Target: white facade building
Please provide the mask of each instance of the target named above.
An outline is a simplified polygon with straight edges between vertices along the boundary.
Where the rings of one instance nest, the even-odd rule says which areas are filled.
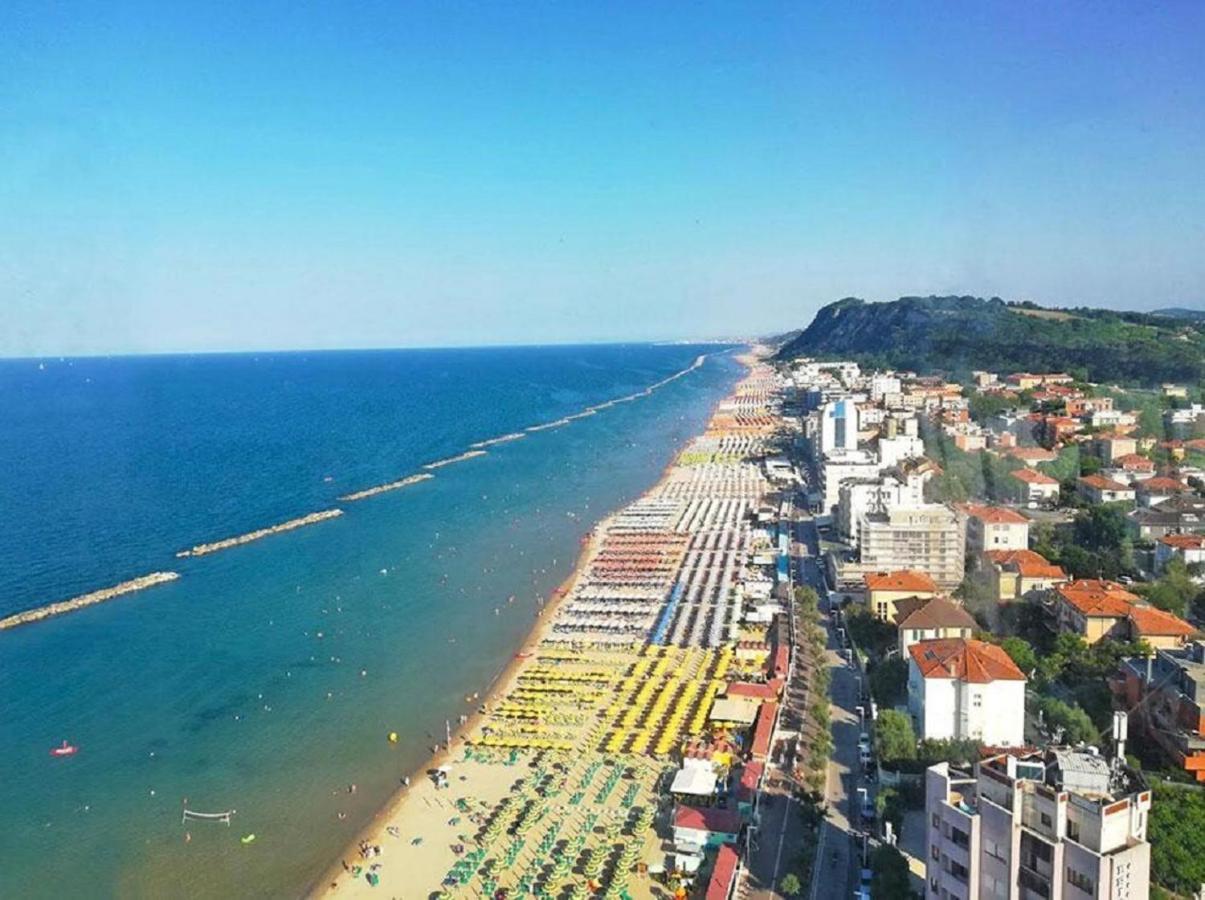
[[[849,479],[870,479],[877,478],[880,468],[877,458],[872,452],[858,450],[848,450],[829,453],[823,459],[820,466],[821,515],[829,515],[840,500],[839,492],[842,481]]]
[[[909,710],[915,722],[918,737],[925,739],[972,739],[996,747],[1021,746],[1024,742],[1025,676],[1002,648],[985,642],[961,637],[916,642],[908,648],[908,680]]]
[[[898,434],[891,438],[882,437],[878,438],[878,450],[880,463],[884,468],[896,465],[902,460],[924,456],[925,450],[923,440],[914,435]]]
[[[891,509],[905,507],[914,508],[924,506],[923,488],[928,476],[915,472],[904,475],[898,472],[886,472],[877,478],[845,480],[840,484],[836,515],[837,530],[844,540],[856,547],[858,536],[858,523],[863,516],[872,513],[884,513]]]
[[[962,582],[965,566],[965,531],[961,518],[951,509],[942,505],[925,505],[917,507],[894,508],[882,513],[871,513],[861,516],[858,522],[858,542],[862,567],[870,571],[890,571],[907,569],[925,572],[942,590],[953,590]]]
[[[926,900],[978,900],[982,898],[1017,898],[1021,900],[1146,900],[1150,893],[1150,846],[1145,837],[1153,796],[1137,776],[1123,768],[1114,776],[1106,760],[1087,753],[1054,750],[1044,754],[1002,755],[979,762],[973,775],[957,774],[944,762],[926,770]]]
[[[886,395],[897,394],[901,393],[901,380],[896,375],[875,373],[870,379],[870,397],[873,402],[880,403]]]
[[[820,453],[825,454],[841,450],[856,450],[858,441],[858,410],[855,400],[847,397],[829,401],[820,409]]]

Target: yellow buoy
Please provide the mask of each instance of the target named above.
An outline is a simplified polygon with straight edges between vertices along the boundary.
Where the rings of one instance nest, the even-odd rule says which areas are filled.
[[[390,743],[397,743],[399,739],[397,732],[389,732],[388,739]]]

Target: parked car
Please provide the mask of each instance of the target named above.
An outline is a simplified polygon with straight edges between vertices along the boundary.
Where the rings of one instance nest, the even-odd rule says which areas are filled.
[[[860,879],[859,886],[855,889],[854,894],[855,900],[871,900],[872,869],[867,868],[860,869]]]
[[[861,748],[859,754],[860,763],[864,771],[869,771],[873,768],[874,758],[869,748]]]
[[[858,744],[859,750],[869,750],[871,746],[871,739],[868,732],[863,731],[859,737]]]
[[[865,823],[870,823],[874,821],[876,812],[873,798],[867,792],[863,798],[860,810],[861,819]]]

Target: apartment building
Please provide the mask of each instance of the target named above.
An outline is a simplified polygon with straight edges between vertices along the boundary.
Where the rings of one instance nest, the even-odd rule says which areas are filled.
[[[1005,754],[980,761],[973,775],[958,773],[942,762],[926,771],[926,897],[930,900],[976,900],[980,898],[1017,898],[1021,900],[1146,900],[1150,889],[1150,846],[1145,838],[1152,794],[1137,774],[1091,753],[1055,750],[1018,756]]]
[[[1130,658],[1123,661],[1118,674],[1111,682],[1112,691],[1132,713],[1131,721],[1144,737],[1158,745],[1167,757],[1201,783],[1205,783],[1205,644],[1193,642],[1182,648],[1156,651],[1155,655]]]
[[[844,541],[856,547],[858,538],[857,524],[862,516],[868,513],[880,513],[897,507],[919,507],[924,505],[924,485],[929,477],[929,473],[909,472],[893,469],[873,478],[844,479],[839,485],[835,519],[837,530]]]
[[[1018,746],[1024,742],[1025,676],[1001,647],[981,641],[960,637],[918,641],[908,646],[908,706],[919,738],[926,739],[976,739],[987,745],[999,747]]]
[[[879,476],[880,465],[876,454],[863,450],[839,450],[826,454],[820,462],[820,495],[819,502],[821,515],[830,515],[840,501],[840,489],[842,482],[852,479],[875,479]]]
[[[928,505],[914,508],[899,508],[863,515],[858,522],[858,540],[864,569],[888,571],[906,569],[921,571],[930,576],[941,590],[952,590],[960,584],[964,575],[965,531],[959,516],[951,509],[942,505]]]
[[[1018,550],[1028,549],[1029,519],[1010,508],[980,504],[966,503],[957,507],[966,518],[966,550],[980,553],[987,551]]]

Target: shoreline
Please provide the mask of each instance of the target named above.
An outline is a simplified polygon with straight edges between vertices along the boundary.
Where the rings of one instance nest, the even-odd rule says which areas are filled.
[[[498,703],[511,689],[550,630],[557,611],[601,547],[599,537],[605,530],[605,525],[631,503],[648,497],[664,486],[683,451],[700,434],[692,434],[673,448],[673,453],[655,481],[644,489],[631,501],[609,512],[592,527],[570,573],[553,592],[552,597],[542,608],[530,632],[482,693],[481,700],[464,723],[453,730],[451,744],[430,756],[415,771],[406,773],[412,784],[397,787],[363,828],[359,830],[324,871],[302,894],[308,898],[325,898],[333,896],[340,888],[341,879],[346,875],[344,860],[356,859],[359,845],[366,841],[371,844],[382,843],[389,823],[407,808],[409,803],[435,790],[424,774],[451,761],[453,750],[463,750],[467,738],[483,724],[487,715],[481,711]],[[752,370],[751,361],[746,352],[735,357],[746,371],[733,382],[737,385]],[[705,434],[718,408],[727,400],[725,396],[710,406],[701,435]],[[705,358],[705,354],[681,375],[699,367]]]

